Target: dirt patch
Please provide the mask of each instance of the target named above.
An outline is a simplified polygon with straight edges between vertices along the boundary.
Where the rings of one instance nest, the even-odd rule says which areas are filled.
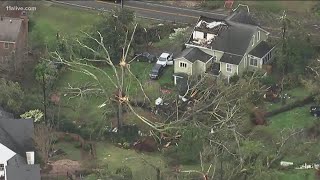
[[[50,172],[48,173],[53,174],[59,174],[63,175],[68,174],[74,174],[74,173],[82,170],[81,163],[77,161],[75,161],[68,159],[63,159],[50,163],[50,164],[52,168]]]

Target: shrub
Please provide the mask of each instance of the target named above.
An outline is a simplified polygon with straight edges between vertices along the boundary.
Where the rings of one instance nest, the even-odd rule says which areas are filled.
[[[84,143],[83,149],[86,151],[90,151],[91,149],[91,144],[87,143],[85,145]]]
[[[230,77],[230,83],[233,84],[237,83],[239,81],[240,77],[238,75],[234,75]]]
[[[81,142],[75,142],[74,145],[75,148],[81,148],[82,145]]]
[[[133,178],[132,170],[127,166],[123,166],[121,167],[116,170],[116,174],[122,176],[124,179],[128,180],[132,180]]]
[[[276,79],[272,76],[264,76],[266,77],[262,77],[260,80],[260,82],[264,85],[269,86],[273,85],[277,83]]]
[[[180,140],[179,144],[172,149],[166,152],[168,156],[174,159],[177,159],[180,163],[187,164],[193,164],[199,162],[200,158],[199,157],[199,153],[202,151],[203,147],[203,140],[200,130],[197,129],[192,127],[188,127],[182,134],[181,140]]]
[[[65,136],[64,137],[64,141],[68,142],[72,142],[73,140],[73,138],[71,136],[67,135]]]

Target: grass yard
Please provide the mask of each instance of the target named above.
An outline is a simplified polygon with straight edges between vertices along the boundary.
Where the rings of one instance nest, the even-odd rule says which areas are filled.
[[[153,164],[161,169],[165,169],[166,164],[163,157],[158,153],[138,153],[134,150],[128,150],[116,147],[114,145],[107,143],[98,143],[97,146],[97,158],[99,161],[100,166],[108,168],[111,172],[115,172],[117,168],[122,166],[126,166],[130,167],[133,173],[134,180],[151,179],[155,179],[156,175],[156,171],[149,165],[145,163],[142,159],[143,158],[149,163]]]
[[[274,116],[269,119],[270,123],[268,127],[272,129],[276,132],[278,132],[282,130],[284,128],[301,128],[308,127],[314,123],[317,119],[318,118],[313,117],[309,112],[309,105],[307,105],[303,107],[298,107],[290,111],[284,112],[280,114]]]
[[[286,104],[291,103],[297,100],[302,99],[308,96],[309,94],[309,93],[305,88],[301,87],[298,87],[290,90],[288,90],[286,91],[285,89],[284,93],[287,93],[292,98],[288,99],[287,98]],[[268,111],[280,108],[282,106],[281,102],[277,103],[266,103],[266,107]]]
[[[63,142],[59,142],[55,144],[54,143],[54,148],[63,150],[66,154],[61,156],[56,157],[52,158],[56,160],[61,159],[70,159],[76,161],[81,161],[81,152],[80,148],[76,148],[76,143],[66,142],[61,141]]]
[[[105,109],[112,110],[112,104],[108,104],[103,108],[98,108],[98,106],[105,102],[111,95],[115,91],[115,87],[112,85],[110,80],[101,72],[93,70],[94,73],[103,85],[105,87],[111,87],[106,89],[109,97],[103,97],[94,95],[82,96],[75,96],[78,94],[70,94],[70,91],[67,89],[69,85],[73,87],[82,87],[87,86],[91,84],[96,83],[93,78],[89,76],[82,73],[71,71],[67,71],[60,75],[60,77],[55,86],[56,92],[60,92],[61,96],[61,109],[60,114],[66,118],[72,121],[76,121],[80,123],[93,123],[101,121],[103,117],[103,113]],[[143,99],[144,97],[139,84],[135,78],[138,78],[141,83],[144,87],[145,93],[153,100],[160,96],[160,86],[173,86],[172,73],[173,75],[173,67],[167,67],[163,75],[159,80],[153,81],[150,85],[149,73],[153,65],[148,63],[142,62],[132,62],[130,66],[130,70],[134,76],[130,75],[125,80],[127,91],[129,93],[129,97],[133,97],[136,99]],[[106,67],[102,70],[107,73],[114,79],[112,68]]]
[[[314,1],[263,1],[257,0],[259,1],[241,1],[237,3],[241,4],[245,4],[257,11],[265,11],[277,13],[281,12],[284,10],[301,13],[306,13],[310,12],[311,8],[318,2]]]
[[[54,44],[56,39],[57,31],[63,36],[70,36],[79,35],[81,30],[86,30],[95,23],[101,18],[96,11],[82,9],[66,6],[50,3],[52,2],[43,2],[37,3],[37,9],[31,16],[31,21],[34,22],[34,26],[30,34],[30,37],[35,37],[34,39],[40,38],[40,36],[43,36],[45,42],[49,45]]]

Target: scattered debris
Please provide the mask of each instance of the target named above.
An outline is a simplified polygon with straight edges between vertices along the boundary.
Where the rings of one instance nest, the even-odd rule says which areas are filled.
[[[213,28],[220,26],[226,26],[226,25],[225,23],[220,21],[221,22],[217,21],[214,21],[209,23],[203,20],[199,21],[197,25],[196,26],[196,27],[200,27],[204,25],[208,28],[212,29]]]
[[[280,165],[284,167],[292,166],[293,164],[293,162],[282,161],[281,160]]]

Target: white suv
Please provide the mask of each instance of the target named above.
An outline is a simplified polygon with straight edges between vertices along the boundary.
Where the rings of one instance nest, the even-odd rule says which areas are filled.
[[[157,64],[159,64],[163,66],[164,67],[167,65],[173,65],[173,54],[166,53],[162,53],[158,59],[156,63]]]

